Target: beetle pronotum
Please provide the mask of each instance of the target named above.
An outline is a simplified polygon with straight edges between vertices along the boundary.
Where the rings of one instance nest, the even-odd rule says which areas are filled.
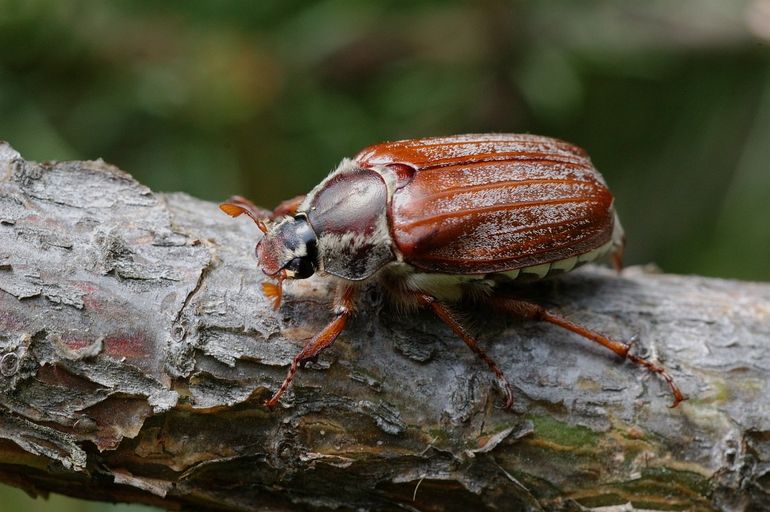
[[[390,142],[364,148],[354,159],[346,159],[308,194],[281,203],[269,218],[260,218],[257,207],[237,195],[220,206],[224,212],[234,217],[245,213],[253,219],[264,234],[255,247],[261,270],[277,282],[263,284],[264,293],[279,307],[282,299],[282,282],[288,279],[305,279],[316,273],[335,280],[334,319],[296,355],[281,386],[265,404],[274,407],[293,379],[299,366],[332,345],[353,313],[357,291],[362,283],[376,280],[399,304],[430,309],[487,364],[505,388],[505,407],[513,405],[511,386],[505,376],[447,305],[468,298],[501,312],[552,323],[578,334],[663,377],[673,393],[673,406],[686,399],[664,368],[644,358],[629,353],[630,346],[573,323],[539,305],[499,293],[500,284],[516,279],[538,279],[564,272],[609,254],[619,269],[625,237],[613,206],[613,196],[583,150],[563,141],[540,136],[508,134],[473,134]]]

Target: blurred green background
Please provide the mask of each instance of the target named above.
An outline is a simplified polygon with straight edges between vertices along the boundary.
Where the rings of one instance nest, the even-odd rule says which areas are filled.
[[[261,0],[257,1],[145,0],[84,1],[0,0],[0,134],[28,159],[47,160],[105,158],[158,191],[184,191],[216,202],[238,192],[267,207],[308,190],[342,159],[371,143],[402,138],[469,132],[531,132],[563,138],[586,148],[611,185],[628,235],[627,264],[654,262],[666,271],[755,280],[770,278],[770,0],[655,0],[447,1]],[[0,487],[1,510],[118,510],[110,506],[61,499],[27,501],[20,491]]]

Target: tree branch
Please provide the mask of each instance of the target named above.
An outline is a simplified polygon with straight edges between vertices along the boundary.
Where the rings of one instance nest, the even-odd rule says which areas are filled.
[[[660,274],[644,268],[629,268],[621,275],[591,267],[520,291],[561,311],[568,318],[619,339],[638,338],[634,350],[662,362],[691,399],[673,410],[665,383],[559,328],[470,311],[468,320],[515,387],[514,411],[499,410],[494,377],[450,331],[427,313],[403,314],[388,305],[374,286],[364,294],[358,313],[332,349],[300,374],[276,411],[260,405],[280,383],[293,354],[330,319],[328,286],[321,278],[292,283],[282,309],[275,313],[260,292],[261,275],[252,258],[258,232],[249,219],[231,220],[212,204],[181,194],[156,194],[105,162],[26,163],[9,145],[1,145],[0,160],[0,479],[34,494],[52,491],[89,499],[142,502],[169,509],[264,510],[368,509],[443,510],[567,510],[628,503],[647,509],[759,509],[770,501],[770,285]]]

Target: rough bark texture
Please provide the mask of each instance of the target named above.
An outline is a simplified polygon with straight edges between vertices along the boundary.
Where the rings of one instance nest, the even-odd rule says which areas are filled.
[[[664,363],[691,400],[672,410],[668,390],[657,378],[556,327],[470,312],[467,319],[516,387],[514,411],[497,409],[500,397],[491,374],[450,331],[427,313],[403,314],[389,307],[373,286],[362,295],[359,313],[331,350],[300,374],[276,411],[260,405],[277,387],[300,344],[329,321],[329,294],[322,278],[294,284],[282,309],[274,313],[260,291],[261,273],[254,267],[253,248],[258,231],[248,219],[233,221],[211,204],[182,194],[156,194],[105,162],[27,163],[7,145],[1,145],[0,160],[0,479],[34,494],[52,491],[90,499],[143,502],[170,509],[259,510],[526,510],[565,510],[627,504],[648,509],[761,510],[770,506],[770,285],[659,274],[639,267],[621,274],[593,267],[521,291],[559,309],[565,316],[618,339],[638,339],[634,349]]]

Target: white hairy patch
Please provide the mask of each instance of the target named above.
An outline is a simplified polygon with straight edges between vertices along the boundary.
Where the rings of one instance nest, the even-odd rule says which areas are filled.
[[[366,235],[357,232],[335,233],[318,233],[319,269],[333,275],[352,280],[366,280],[379,270],[384,264],[393,259],[392,242],[385,214],[378,221],[373,232]]]
[[[501,282],[496,276],[502,276],[508,280],[527,279],[525,280],[541,279],[555,273],[562,273],[606,255],[614,246],[614,240],[610,240],[600,247],[579,255],[552,262],[491,274],[448,274],[423,272],[405,263],[392,263],[383,268],[378,275],[379,281],[390,293],[392,297],[399,306],[410,310],[418,306],[414,296],[415,292],[425,293],[445,302],[457,302],[464,298],[483,297],[493,293],[495,286]]]
[[[402,263],[393,263],[385,267],[378,275],[378,279],[381,284],[390,294],[397,306],[407,310],[415,309],[419,306],[414,293],[424,293],[444,302],[457,302],[464,297],[489,295],[493,290],[494,282],[483,275],[460,275],[420,272],[410,265]]]
[[[563,272],[567,272],[573,269],[576,265],[578,261],[577,255],[572,257],[568,258],[554,262],[550,265],[552,270],[558,270]]]
[[[611,237],[612,245],[612,252],[618,252],[618,251],[622,254],[624,243],[625,237],[624,230],[621,224],[618,216],[616,211],[612,208],[614,219],[613,232]]]
[[[545,277],[548,273],[551,267],[551,262],[542,264],[531,266],[520,269],[522,274],[530,274],[536,276],[537,278],[541,278]]]
[[[369,243],[368,238],[361,234],[352,232],[347,232],[343,234],[325,233],[318,237],[318,244],[319,254],[324,256],[318,260],[322,271],[328,267],[334,267],[335,262],[339,262],[342,259],[348,259],[350,254],[359,251]]]
[[[385,182],[388,193],[388,199],[389,203],[393,195],[396,190],[398,183],[398,177],[396,173],[390,168],[386,166],[377,166],[371,169],[378,173],[382,177],[384,182]]]

